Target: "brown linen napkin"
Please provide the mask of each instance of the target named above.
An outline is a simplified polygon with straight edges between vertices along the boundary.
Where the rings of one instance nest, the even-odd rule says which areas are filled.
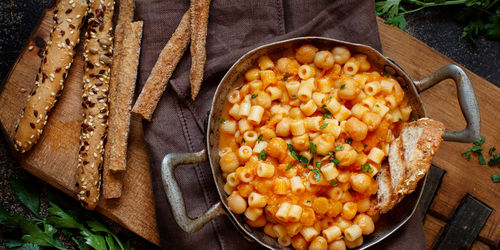
[[[216,87],[227,70],[238,58],[248,51],[260,45],[274,41],[303,36],[322,36],[366,44],[380,50],[381,46],[374,11],[373,1],[353,0],[332,1],[328,0],[315,1],[305,0],[288,1],[276,0],[212,0],[209,20],[207,42],[207,61],[202,88],[195,102],[191,101],[190,94],[189,71],[191,59],[188,50],[180,62],[155,112],[151,123],[145,123],[145,139],[150,150],[151,169],[161,246],[170,249],[249,249],[259,248],[258,244],[249,242],[244,239],[226,216],[220,216],[196,233],[189,235],[180,229],[173,218],[161,182],[161,161],[168,152],[195,152],[204,149],[204,120],[209,108]],[[184,12],[188,9],[189,1],[145,0],[137,0],[137,17],[145,22],[140,64],[139,84],[138,91],[142,88],[161,50],[177,26]],[[178,167],[176,176],[183,192],[189,217],[197,217],[219,200],[208,163]],[[419,249],[425,246],[421,219],[412,219],[416,221],[403,230],[400,237],[395,237],[394,247],[409,249]],[[405,244],[406,240],[412,238],[411,244]]]

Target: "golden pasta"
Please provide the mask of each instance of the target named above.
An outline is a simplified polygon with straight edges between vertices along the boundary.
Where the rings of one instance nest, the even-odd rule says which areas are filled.
[[[253,67],[245,72],[237,86],[229,91],[222,113],[219,128],[219,163],[226,180],[224,189],[228,194],[227,202],[231,211],[244,217],[250,227],[263,227],[264,233],[277,240],[280,245],[303,249],[344,249],[361,245],[363,241],[363,235],[369,235],[376,229],[373,220],[368,214],[378,187],[374,177],[387,157],[388,146],[399,134],[399,126],[409,119],[412,111],[397,80],[378,69],[362,54],[352,54],[348,47],[320,48],[305,43],[286,55],[274,54],[261,56]]]

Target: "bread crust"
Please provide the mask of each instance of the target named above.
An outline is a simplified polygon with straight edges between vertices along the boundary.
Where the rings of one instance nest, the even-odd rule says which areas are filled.
[[[122,185],[120,176],[114,176],[113,172],[118,172],[125,171],[127,163],[127,152],[128,144],[127,144],[130,127],[130,110],[136,84],[143,27],[143,21],[136,21],[138,22],[129,23],[125,25],[127,32],[123,41],[123,50],[121,58],[118,85],[115,93],[110,93],[110,97],[116,96],[110,104],[110,111],[108,135],[109,137],[105,146],[105,156],[103,175],[103,196],[107,199],[121,197]]]
[[[169,80],[188,45],[190,40],[190,13],[188,9],[183,16],[178,26],[170,39],[162,50],[144,86],[135,103],[131,112],[149,121],[151,121],[154,111],[167,86]]]
[[[101,174],[104,149],[104,142],[106,138],[107,132],[109,110],[108,105],[108,98],[110,71],[112,57],[113,37],[113,27],[112,20],[114,9],[114,0],[95,0],[90,2],[90,10],[88,20],[88,28],[85,36],[84,57],[85,61],[83,81],[84,81],[82,105],[84,109],[84,118],[81,129],[80,146],[78,164],[78,182],[79,190],[77,196],[84,208],[91,210],[95,209],[100,195]]]
[[[191,96],[193,101],[194,101],[200,90],[203,79],[204,69],[206,61],[206,47],[205,49],[208,24],[209,10],[211,0],[191,0],[190,10],[191,14],[191,43],[190,50],[192,58],[190,73]]]
[[[35,85],[24,108],[17,126],[14,146],[17,151],[23,153],[31,149],[38,141],[46,124],[50,110],[55,106],[57,99],[60,95],[64,87],[64,82],[73,61],[75,53],[75,49],[79,42],[80,30],[88,8],[87,1],[81,0],[75,0],[71,1],[63,0],[57,4],[57,8],[54,12],[54,25],[50,35],[40,68],[35,80]]]
[[[387,212],[400,202],[405,196],[413,192],[416,188],[419,181],[423,178],[430,167],[432,158],[439,148],[442,138],[441,136],[444,131],[444,126],[441,122],[432,120],[427,118],[423,118],[416,121],[404,124],[399,137],[391,143],[389,157],[388,161],[390,165],[388,175],[381,169],[376,178],[380,185],[381,182],[390,184],[391,189],[382,191],[380,188],[377,194],[377,198],[373,200],[372,208],[369,213],[373,214],[379,213],[382,214]],[[382,196],[391,197],[390,201],[377,199]],[[408,144],[414,140],[415,144]],[[394,172],[399,176],[393,176]]]

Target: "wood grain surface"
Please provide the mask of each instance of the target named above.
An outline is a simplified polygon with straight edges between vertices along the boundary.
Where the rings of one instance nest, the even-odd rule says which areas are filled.
[[[26,155],[18,155],[19,163],[29,172],[70,195],[75,197],[76,170],[78,154],[79,131],[82,118],[81,97],[83,63],[79,52],[65,84],[65,88],[56,107],[52,111],[45,130],[38,144]],[[435,165],[447,171],[429,210],[433,217],[427,217],[425,224],[426,235],[440,234],[443,226],[451,219],[462,198],[468,193],[493,209],[487,222],[481,231],[476,246],[483,246],[483,242],[492,245],[498,245],[500,238],[500,186],[491,182],[490,175],[499,172],[498,168],[480,166],[475,158],[468,163],[459,155],[471,145],[456,143],[444,142],[433,161]],[[101,200],[97,208],[98,211],[155,244],[159,245],[147,152],[143,137],[141,121],[133,117],[129,143],[127,172],[124,177],[124,189],[121,199],[109,201]],[[5,134],[11,145],[14,134],[14,128],[31,89],[40,63],[39,48],[28,49],[37,37],[47,40],[52,24],[52,12],[48,11],[32,35],[28,44],[10,73],[0,94],[0,121]],[[385,55],[395,60],[415,79],[420,79],[443,66],[454,62],[403,31],[386,24],[379,19],[379,28]],[[469,71],[467,71],[472,81],[480,105],[482,122],[482,135],[486,137],[485,149],[495,145],[500,146],[500,116],[497,111],[500,106],[500,89]],[[461,129],[466,126],[457,102],[455,85],[448,80],[422,93],[422,97],[430,117],[442,121],[450,129]],[[433,238],[428,246],[434,245],[437,239]]]

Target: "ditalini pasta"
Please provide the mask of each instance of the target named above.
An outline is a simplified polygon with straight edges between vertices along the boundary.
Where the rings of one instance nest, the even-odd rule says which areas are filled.
[[[251,227],[262,227],[267,235],[277,240],[280,245],[303,249],[341,249],[357,247],[363,243],[363,235],[371,234],[375,227],[372,218],[367,214],[372,204],[371,200],[378,191],[378,185],[374,178],[387,156],[388,146],[399,133],[399,126],[410,118],[411,109],[397,80],[374,67],[365,55],[352,53],[347,47],[318,48],[310,44],[304,44],[291,53],[266,55],[259,58],[254,67],[245,72],[242,83],[229,92],[219,127],[220,167],[227,177],[224,189],[228,195],[227,201],[231,212],[242,215]]]

